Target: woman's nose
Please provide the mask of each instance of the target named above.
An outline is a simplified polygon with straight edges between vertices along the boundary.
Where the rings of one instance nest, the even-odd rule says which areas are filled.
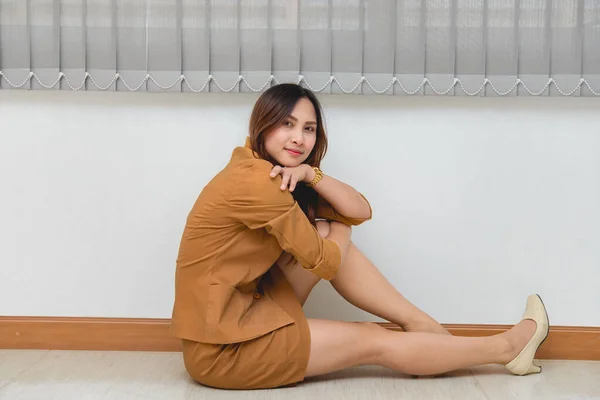
[[[303,136],[301,132],[299,133],[295,132],[292,137],[292,140],[294,143],[299,145],[303,143]]]

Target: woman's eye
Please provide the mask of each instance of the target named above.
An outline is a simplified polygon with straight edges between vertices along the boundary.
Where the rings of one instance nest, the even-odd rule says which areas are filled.
[[[315,131],[314,127],[306,127],[306,130],[310,131],[308,132],[313,132]]]
[[[285,123],[284,121],[284,126],[292,126],[292,123],[290,121],[286,121]]]

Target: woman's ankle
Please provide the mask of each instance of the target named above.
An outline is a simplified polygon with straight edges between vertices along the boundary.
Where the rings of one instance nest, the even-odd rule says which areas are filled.
[[[505,342],[507,346],[503,354],[503,364],[507,364],[515,358],[525,347],[535,333],[536,327],[536,323],[531,320],[523,320],[509,330],[499,335]]]

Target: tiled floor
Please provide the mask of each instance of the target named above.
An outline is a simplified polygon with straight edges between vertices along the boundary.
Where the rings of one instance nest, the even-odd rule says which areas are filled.
[[[296,387],[271,390],[249,391],[223,391],[203,387],[190,380],[184,369],[180,353],[61,351],[34,351],[0,350],[0,400],[139,399],[237,399],[312,399],[416,399],[505,400],[514,399],[567,400],[600,400],[600,362],[564,361],[542,361],[544,369],[540,375],[520,377],[510,375],[500,366],[487,366],[456,372],[444,377],[415,379],[378,367],[360,367],[306,381]]]

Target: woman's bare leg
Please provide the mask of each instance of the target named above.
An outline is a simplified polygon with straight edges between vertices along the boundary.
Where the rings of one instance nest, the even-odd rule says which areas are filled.
[[[276,263],[279,267],[292,287],[301,305],[304,305],[310,293],[314,287],[320,280],[321,278],[305,269],[295,260],[291,254],[284,252],[277,261]]]
[[[350,303],[361,309],[400,326],[407,332],[428,332],[446,334],[449,332],[430,316],[415,306],[393,287],[377,268],[355,245],[351,243],[342,266],[331,283],[335,290]],[[320,278],[305,269],[294,260],[291,254],[283,253],[277,263],[292,286],[300,302],[304,304],[311,291],[318,282]],[[323,237],[327,237],[329,230],[328,224],[317,222],[317,230]]]
[[[350,303],[361,309],[400,326],[406,331],[425,332],[448,334],[447,330],[440,325],[437,321],[414,305],[401,294],[381,273],[377,268],[355,245],[351,243],[344,262],[336,276],[331,282],[336,291]]]
[[[371,323],[361,323],[308,319],[311,335],[311,350],[306,377],[320,375],[359,365],[380,365],[406,374],[417,375],[435,375],[459,369],[488,364],[507,364],[521,351],[534,334],[536,327],[535,321],[524,320],[505,333],[486,337],[457,337],[430,333],[408,332],[394,332]]]
[[[484,337],[456,337],[431,333],[439,330],[440,325],[405,299],[379,272],[376,268],[355,246],[351,245],[343,265],[332,283],[338,292],[353,304],[367,311],[403,326],[413,332],[394,332],[372,323],[359,323],[308,319],[311,337],[311,350],[306,377],[320,375],[359,365],[379,365],[412,375],[436,375],[455,370],[486,364],[507,364],[521,351],[534,334],[536,327],[535,322],[530,320],[522,321],[510,330],[499,335]],[[302,305],[319,279],[296,262],[290,254],[283,253],[277,263],[286,276]]]

